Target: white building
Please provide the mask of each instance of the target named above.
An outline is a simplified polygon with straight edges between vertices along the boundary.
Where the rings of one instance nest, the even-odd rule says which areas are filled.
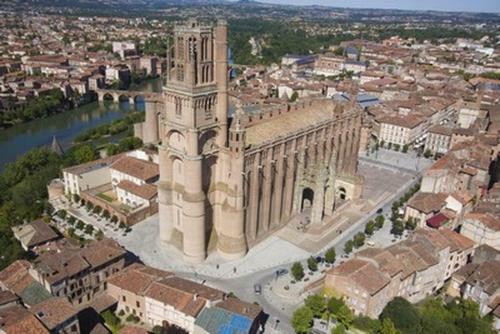
[[[85,191],[109,183],[111,179],[110,166],[112,164],[123,156],[121,154],[102,159],[101,159],[63,169],[63,175],[65,194],[75,194],[80,195],[81,191]]]
[[[500,251],[500,221],[497,217],[490,213],[470,213],[465,215],[463,224],[460,233],[469,238],[478,244],[486,244]]]

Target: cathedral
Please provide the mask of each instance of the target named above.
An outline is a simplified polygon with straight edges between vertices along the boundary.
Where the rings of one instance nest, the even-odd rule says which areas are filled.
[[[363,179],[356,174],[362,112],[355,103],[341,103],[322,97],[301,99],[297,102],[271,106],[250,112],[245,110],[241,104],[237,104],[234,112],[229,116],[227,23],[220,21],[214,26],[206,26],[190,21],[187,25],[174,27],[174,42],[168,53],[165,84],[160,98],[146,100],[146,120],[141,126],[142,139],[147,143],[159,143],[160,180],[158,186],[160,238],[163,242],[172,244],[181,249],[187,262],[198,263],[204,261],[208,253],[216,251],[224,258],[233,259],[243,257],[250,248],[287,224],[291,218],[307,213],[309,224],[326,224],[338,206],[343,202],[361,197]]]

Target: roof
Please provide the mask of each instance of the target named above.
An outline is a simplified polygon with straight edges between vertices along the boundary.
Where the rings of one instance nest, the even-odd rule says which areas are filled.
[[[20,225],[12,227],[13,232],[15,236],[26,248],[30,248],[43,243],[59,238],[59,235],[51,228],[49,224],[44,222],[44,221],[40,219],[24,225]]]
[[[19,305],[9,307],[0,310],[0,329],[4,331],[8,334],[22,334],[26,333],[35,334],[49,334],[50,332],[43,326],[41,322],[26,309]]]
[[[252,321],[256,319],[262,312],[262,308],[256,304],[250,303],[234,298],[230,297],[217,304],[216,303],[216,307],[224,309],[234,314],[238,314],[242,316],[246,317],[252,320]]]
[[[39,255],[33,262],[35,269],[45,275],[45,280],[50,283],[55,283],[78,274],[90,268],[94,268],[113,261],[117,260],[125,255],[126,251],[114,241],[109,239],[104,239],[100,241],[94,241],[84,248],[72,248],[69,246],[60,250],[51,250]]]
[[[494,231],[500,231],[500,218],[490,213],[485,213],[471,212],[473,213],[469,213],[464,216],[464,221],[466,224],[468,220],[473,220],[482,224],[489,229],[493,230]]]
[[[178,311],[195,318],[203,308],[205,306],[206,300],[202,298],[198,298],[196,295],[170,287],[164,280],[157,282],[153,282],[147,290],[144,296],[171,306]]]
[[[167,284],[173,288],[193,294],[197,295],[211,301],[218,301],[223,299],[224,294],[222,291],[212,288],[208,286],[197,283],[193,281],[174,276],[173,276],[163,280],[164,284]]]
[[[97,170],[103,168],[109,167],[113,163],[125,155],[123,154],[118,154],[105,158],[96,160],[78,165],[73,166],[63,169],[63,172],[65,172],[78,175],[83,174]]]
[[[13,292],[21,298],[24,304],[28,305],[33,305],[43,301],[51,297],[49,292],[29,274],[28,270],[30,266],[29,262],[22,260],[17,260],[0,272],[0,281],[5,287]]]
[[[421,116],[413,115],[410,114],[405,116],[395,115],[389,115],[381,117],[378,121],[382,123],[393,125],[406,128],[412,129],[424,122],[424,120]]]
[[[125,156],[112,164],[111,168],[115,170],[134,177],[146,181],[159,176],[159,168],[158,164],[151,162],[135,158],[136,157]]]
[[[443,193],[431,193],[417,192],[409,201],[407,205],[412,208],[421,212],[428,214],[434,212],[438,212],[445,204],[445,199],[447,198],[447,194]]]
[[[392,245],[383,249],[372,248],[362,250],[356,254],[355,258],[347,261],[329,270],[326,275],[334,275],[341,276],[363,288],[373,296],[392,280],[390,279],[400,273],[402,280],[416,272],[421,272],[433,266],[439,264],[438,252],[445,248],[449,247],[450,252],[455,252],[464,251],[473,247],[474,243],[469,239],[453,231],[447,229],[437,230],[418,229],[406,240]]]
[[[500,261],[496,260],[491,260],[493,261],[488,261],[478,264],[471,263],[464,267],[460,269],[460,272],[458,274],[463,276],[468,284],[474,286],[480,286],[487,294],[491,296],[495,294],[500,288]]]
[[[124,256],[126,252],[116,241],[109,239],[103,239],[103,240],[96,242],[91,243],[88,247],[82,249],[81,254],[86,261],[94,268],[115,260],[119,258]]]
[[[298,103],[294,105],[290,105],[290,112],[285,112],[280,115],[248,125],[246,129],[246,143],[249,145],[258,145],[271,140],[277,140],[282,137],[288,136],[294,133],[297,133],[306,129],[334,119],[335,106],[341,103],[335,103],[332,99],[319,99],[312,100],[310,105],[306,101]]]
[[[108,285],[113,285],[119,287],[119,288],[133,293],[137,295],[143,295],[152,282],[164,278],[172,276],[173,274],[169,272],[151,268],[140,264],[132,264],[121,271],[108,278]]]
[[[77,316],[78,311],[64,298],[58,298],[54,297],[46,300],[38,304],[33,306],[30,310],[49,330],[51,330],[64,323],[70,319]]]
[[[135,183],[128,180],[123,180],[118,183],[117,187],[122,189],[139,197],[147,200],[151,200],[153,198],[157,195],[157,187],[153,185],[149,184],[138,185]]]
[[[216,307],[212,307],[210,308],[205,308],[195,321],[195,325],[204,329],[207,333],[222,334],[245,334],[250,333],[252,327],[253,321],[247,317],[227,311],[227,310]]]
[[[0,306],[15,302],[19,300],[19,299],[20,298],[10,291],[0,291]]]
[[[440,227],[449,220],[448,217],[441,213],[438,213],[438,214],[428,219],[427,218],[426,224],[431,227],[436,229]]]
[[[388,284],[390,283],[390,277],[379,269],[372,263],[366,260],[358,259],[355,258],[345,262],[329,270],[327,274],[344,276],[351,280],[359,286],[366,290],[371,295],[373,295],[382,289]]]

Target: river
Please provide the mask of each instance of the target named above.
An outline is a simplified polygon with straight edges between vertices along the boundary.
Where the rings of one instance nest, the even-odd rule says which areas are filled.
[[[93,102],[68,111],[45,118],[31,121],[23,124],[19,124],[4,130],[0,130],[0,172],[4,169],[6,163],[11,162],[28,151],[33,148],[49,145],[52,141],[54,135],[60,144],[65,149],[71,146],[74,138],[84,130],[95,127],[101,124],[108,123],[116,119],[123,118],[125,114],[132,110],[144,111],[144,101],[138,101],[133,107],[127,102],[114,103],[106,101],[103,103]],[[152,79],[141,84],[134,88],[134,90],[157,92],[161,91],[161,79]]]

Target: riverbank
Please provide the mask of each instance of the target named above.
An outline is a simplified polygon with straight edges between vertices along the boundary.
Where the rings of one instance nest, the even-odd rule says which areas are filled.
[[[144,111],[145,107],[143,102],[139,102],[132,106],[127,102],[114,103],[106,101],[103,103],[93,102],[80,106],[69,111],[52,115],[46,118],[34,120],[26,123],[16,125],[0,131],[0,172],[4,169],[6,163],[15,161],[19,157],[34,148],[50,145],[54,135],[65,151],[72,146],[75,138],[84,131],[125,117],[132,111]],[[161,79],[155,79],[144,83],[137,87],[137,90],[152,92],[161,92]],[[118,134],[118,137],[106,138],[99,144],[106,144],[106,141],[113,140],[120,140],[124,137]]]

